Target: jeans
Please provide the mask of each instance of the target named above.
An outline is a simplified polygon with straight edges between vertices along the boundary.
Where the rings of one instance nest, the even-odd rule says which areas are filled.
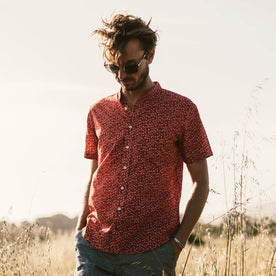
[[[82,232],[80,230],[75,237],[76,265],[75,276],[106,276],[110,275],[127,276],[146,276],[151,275],[164,276],[166,275],[171,276],[175,276],[175,267],[176,265],[174,251],[170,241],[161,246],[146,252],[138,254],[111,254],[100,251],[89,244],[82,236]]]

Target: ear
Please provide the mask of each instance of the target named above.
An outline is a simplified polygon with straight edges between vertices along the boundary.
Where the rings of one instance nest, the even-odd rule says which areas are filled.
[[[153,60],[155,53],[155,49],[152,49],[149,53],[147,58],[148,64],[150,64],[154,61]]]

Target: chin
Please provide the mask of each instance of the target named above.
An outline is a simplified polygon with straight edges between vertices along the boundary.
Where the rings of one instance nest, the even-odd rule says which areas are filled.
[[[129,91],[136,90],[139,86],[139,84],[125,84],[120,82],[120,84],[124,90]]]
[[[136,88],[138,87],[129,85],[125,86],[126,85],[123,86],[126,91],[132,91],[138,89]]]
[[[137,82],[130,84],[126,84],[126,85],[122,83],[121,84],[122,87],[127,91],[134,91],[141,88],[142,87],[143,87],[146,81],[146,79],[142,79],[142,80],[139,81],[141,82]]]

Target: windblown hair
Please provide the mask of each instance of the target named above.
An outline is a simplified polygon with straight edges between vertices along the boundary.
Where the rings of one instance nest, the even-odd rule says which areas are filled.
[[[148,51],[156,48],[157,40],[157,32],[152,30],[149,26],[151,22],[151,20],[147,23],[140,18],[130,15],[116,14],[118,15],[113,16],[110,22],[106,20],[102,20],[104,27],[96,30],[91,35],[97,34],[99,41],[99,46],[103,47],[103,57],[108,61],[112,62],[118,58],[119,54],[123,54],[124,48],[128,41],[135,38],[139,40],[141,45],[142,50]]]

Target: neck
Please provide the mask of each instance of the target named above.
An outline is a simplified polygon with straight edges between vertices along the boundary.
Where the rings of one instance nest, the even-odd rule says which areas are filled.
[[[142,85],[138,87],[134,90],[126,90],[122,88],[122,94],[123,100],[127,102],[131,107],[141,98],[154,87],[154,83],[151,80],[149,76]]]

